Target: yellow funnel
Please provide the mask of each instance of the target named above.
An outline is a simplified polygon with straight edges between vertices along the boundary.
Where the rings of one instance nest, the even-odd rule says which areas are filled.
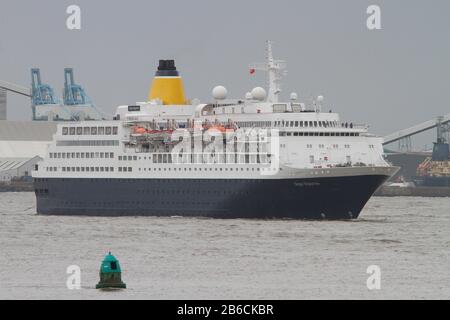
[[[159,63],[158,69],[153,80],[149,93],[148,98],[149,101],[155,99],[160,99],[164,105],[182,105],[186,104],[186,100],[184,94],[184,88],[182,80],[175,66],[174,60],[160,60]]]

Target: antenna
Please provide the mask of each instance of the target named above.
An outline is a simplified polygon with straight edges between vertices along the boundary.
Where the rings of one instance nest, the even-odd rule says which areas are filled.
[[[266,63],[256,63],[250,65],[250,69],[258,70],[268,72],[268,102],[278,102],[278,97],[281,91],[281,84],[282,76],[287,74],[286,68],[288,64],[282,60],[275,60],[273,57],[272,45],[273,41],[267,40],[266,45]]]

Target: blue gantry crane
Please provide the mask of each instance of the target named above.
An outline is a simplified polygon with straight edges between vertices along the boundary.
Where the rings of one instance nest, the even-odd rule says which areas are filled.
[[[92,104],[91,100],[89,98],[86,94],[83,88],[79,85],[75,83],[74,79],[73,68],[65,68],[64,71],[65,82],[64,85],[63,97],[64,105],[71,105],[69,106]]]
[[[40,73],[40,69],[38,68],[31,69],[32,83],[32,101],[33,105],[59,104],[59,100],[55,97],[53,88],[50,85],[42,83]]]
[[[50,85],[42,83],[40,73],[40,68],[31,68],[32,86],[32,94],[31,98],[32,100],[32,104],[33,120],[37,120],[36,111],[36,106],[45,105],[56,105],[60,104],[54,93],[53,89]]]

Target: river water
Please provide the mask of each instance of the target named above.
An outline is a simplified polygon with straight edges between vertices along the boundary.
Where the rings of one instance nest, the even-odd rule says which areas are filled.
[[[0,299],[230,299],[450,299],[450,198],[375,197],[371,199],[358,220],[350,221],[235,220],[223,220],[188,218],[124,217],[111,218],[38,216],[35,212],[34,193],[0,193]],[[99,279],[100,262],[109,250],[119,259],[122,269],[122,277],[129,289],[119,291],[105,292],[94,289]],[[65,284],[69,276],[66,271],[71,264],[81,267],[81,290],[69,290]],[[380,273],[380,289],[369,290],[366,283],[369,276],[366,269],[371,265],[379,266]]]

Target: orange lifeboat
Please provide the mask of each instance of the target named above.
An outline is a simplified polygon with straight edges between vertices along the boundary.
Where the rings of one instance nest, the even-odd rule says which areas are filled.
[[[223,133],[227,130],[226,129],[224,126],[218,125],[214,125],[209,129],[214,129],[219,131]]]
[[[145,128],[141,127],[134,127],[133,132],[133,133],[138,134],[144,134],[148,131]]]

